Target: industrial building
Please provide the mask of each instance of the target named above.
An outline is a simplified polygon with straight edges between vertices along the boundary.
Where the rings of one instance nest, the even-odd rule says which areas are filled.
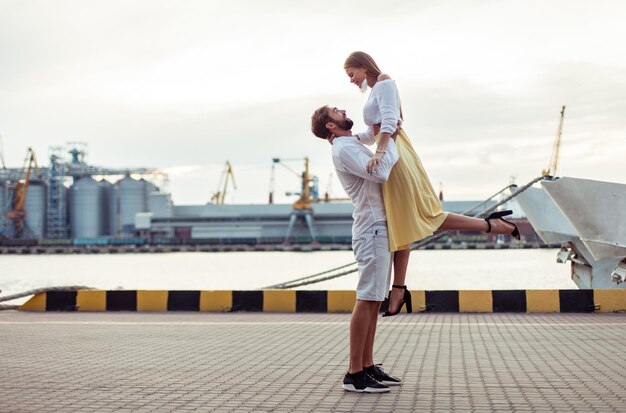
[[[135,213],[148,211],[151,203],[156,211],[171,210],[171,202],[168,195],[159,193],[159,188],[143,178],[135,179],[133,175],[158,177],[162,175],[160,171],[146,168],[124,169],[101,168],[88,165],[84,162],[85,150],[77,147],[52,150],[49,167],[39,168],[33,151],[29,147],[23,168],[0,168],[0,239],[52,239],[118,237],[130,236],[134,233]],[[68,161],[63,161],[66,152],[72,156]],[[114,182],[110,181],[111,177],[119,177]]]
[[[327,203],[313,203],[310,209],[312,229],[308,224],[304,215],[293,209],[292,204],[282,204],[218,205],[213,204],[185,206],[174,206],[172,215],[165,216],[154,213],[138,214],[138,229],[145,236],[154,239],[167,238],[203,240],[209,243],[226,243],[239,242],[251,244],[262,243],[282,243],[286,242],[305,243],[316,241],[322,243],[351,243],[351,237],[353,205],[349,202]],[[446,211],[461,213],[479,203],[470,201],[444,201],[443,206]],[[496,201],[490,201],[485,207],[493,206]],[[294,220],[293,228],[289,232],[289,225]]]
[[[26,161],[24,169],[0,169],[0,240],[38,240],[39,244],[58,244],[63,240],[74,245],[99,245],[127,243],[259,244],[307,244],[311,243],[350,244],[353,207],[350,202],[331,202],[327,199],[318,199],[317,179],[308,173],[308,158],[305,163],[300,198],[293,204],[223,204],[225,185],[219,197],[212,198],[216,202],[203,205],[174,205],[170,195],[151,182],[152,178],[165,176],[159,170],[145,168],[124,170],[94,167],[84,163],[84,150],[71,147],[68,151],[72,158],[65,163],[60,153],[51,155],[49,167],[39,169],[30,150],[32,164]],[[443,201],[445,211],[463,213],[479,203],[471,201]],[[20,191],[26,194],[21,211],[18,204]],[[488,201],[481,207],[488,208],[496,201]],[[233,174],[228,163],[226,172]]]

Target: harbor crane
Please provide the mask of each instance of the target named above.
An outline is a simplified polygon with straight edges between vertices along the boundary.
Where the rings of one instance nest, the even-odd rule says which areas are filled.
[[[272,158],[272,166],[270,182],[269,204],[274,204],[275,180],[275,166],[279,164],[292,173],[301,179],[301,188],[300,192],[289,192],[285,195],[299,195],[299,198],[294,202],[293,207],[296,210],[309,210],[311,202],[317,202],[319,199],[318,178],[315,176],[311,176],[309,170],[309,160],[308,156],[303,158],[284,159],[276,158]],[[287,161],[300,161],[304,159],[304,170],[302,173],[298,173],[286,164]]]
[[[35,154],[32,148],[29,147],[19,176],[16,182],[9,187],[13,190],[12,205],[11,203],[12,209],[5,216],[13,222],[16,237],[21,237],[25,226],[26,213],[25,208],[29,184],[30,184],[31,172],[34,166],[38,177],[41,178],[42,174],[36,160]]]
[[[211,201],[216,204],[223,205],[227,191],[229,180],[232,180],[233,189],[236,190],[236,185],[232,167],[229,161],[226,161],[226,163],[218,185],[218,189],[212,196]]]
[[[299,193],[287,193],[287,195],[299,195],[299,197],[294,203],[284,240],[284,244],[289,244],[291,239],[291,235],[295,224],[298,219],[305,220],[313,243],[316,243],[317,238],[314,225],[312,209],[310,204],[319,201],[318,178],[310,175],[309,168],[309,157],[303,157],[305,158],[287,159],[273,158],[270,182],[269,204],[273,204],[274,193],[275,189],[275,168],[277,164],[281,165],[292,173],[301,178],[301,189]],[[285,161],[300,161],[304,159],[304,171],[300,174],[287,165]]]
[[[332,180],[333,174],[329,174],[327,188],[323,198],[319,198],[319,181],[317,176],[311,176],[309,170],[309,159],[307,157],[303,158],[283,159],[277,158],[273,158],[272,163],[272,167],[270,181],[269,204],[274,204],[275,180],[275,168],[278,163],[289,171],[301,179],[301,192],[287,192],[286,196],[297,195],[300,197],[293,204],[294,209],[299,210],[305,210],[310,209],[310,203],[346,201],[351,201],[348,197],[336,198],[331,196],[332,190]],[[300,161],[305,160],[305,170],[300,174],[287,165],[284,161]]]
[[[339,201],[346,201],[350,198],[330,198],[330,187],[331,189],[332,175],[329,179],[328,189],[323,199],[319,198],[319,181],[317,176],[311,176],[309,168],[309,157],[288,159],[273,158],[270,181],[269,204],[274,204],[275,180],[275,173],[276,165],[281,165],[286,169],[301,179],[301,188],[300,192],[287,192],[286,195],[296,195],[300,197],[293,204],[293,209],[290,214],[290,218],[284,241],[284,244],[289,244],[295,223],[299,220],[305,222],[312,240],[315,245],[317,237],[314,224],[312,203]],[[304,160],[304,171],[300,174],[285,163],[291,161],[301,161]]]
[[[542,170],[542,175],[545,176],[547,175],[555,177],[557,172],[560,153],[561,138],[563,126],[564,118],[564,114],[566,106],[563,104],[560,114],[560,119],[558,128],[548,168]]]
[[[331,172],[329,176],[328,181],[326,192],[323,199],[319,199],[315,201],[318,202],[322,202],[322,201],[326,203],[333,202],[341,202],[350,201],[352,200],[348,197],[342,197],[340,198],[332,197],[332,185],[333,173]]]

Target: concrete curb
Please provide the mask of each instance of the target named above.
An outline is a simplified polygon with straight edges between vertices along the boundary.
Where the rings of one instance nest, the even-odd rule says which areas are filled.
[[[144,312],[186,311],[199,312],[234,312],[238,311],[261,312],[301,313],[311,312],[324,313],[351,312],[356,300],[355,291],[345,290],[311,291],[305,290],[253,290],[247,291],[225,290],[214,291],[142,290],[82,290],[78,291],[56,291],[37,294],[17,309],[23,311],[121,311]],[[495,290],[411,291],[414,312],[463,313],[505,312],[532,313],[626,312],[626,289],[609,290]],[[381,311],[386,309],[388,303],[384,301]]]

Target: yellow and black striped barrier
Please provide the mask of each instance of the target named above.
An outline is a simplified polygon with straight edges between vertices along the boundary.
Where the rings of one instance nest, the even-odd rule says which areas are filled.
[[[17,309],[24,311],[116,311],[151,312],[180,311],[203,312],[234,312],[238,311],[298,313],[311,312],[351,312],[356,300],[354,291],[257,290],[247,291],[216,291],[118,290],[109,291],[99,290],[81,290],[77,291],[50,291],[36,295]],[[459,313],[510,312],[518,313],[551,312],[559,313],[590,312],[626,312],[626,289],[606,290],[474,290],[452,291],[412,291],[413,307],[415,312]],[[384,302],[381,311],[386,309],[388,303]]]

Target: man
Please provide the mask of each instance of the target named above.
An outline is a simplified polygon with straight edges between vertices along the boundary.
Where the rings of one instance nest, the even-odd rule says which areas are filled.
[[[393,255],[389,251],[385,211],[382,194],[382,183],[387,180],[393,166],[399,160],[395,142],[390,140],[378,165],[369,172],[366,168],[373,154],[351,131],[353,123],[346,115],[345,110],[325,106],[316,110],[313,115],[311,129],[316,136],[329,141],[332,145],[332,156],[337,175],[344,189],[351,199],[355,207],[353,215],[352,244],[356,260],[358,264],[359,278],[356,291],[357,301],[352,313],[350,324],[350,360],[349,369],[344,378],[342,387],[347,391],[371,393],[389,392],[389,385],[400,385],[401,380],[385,373],[379,365],[375,365],[373,359],[373,348],[379,309],[389,292],[392,259]]]

